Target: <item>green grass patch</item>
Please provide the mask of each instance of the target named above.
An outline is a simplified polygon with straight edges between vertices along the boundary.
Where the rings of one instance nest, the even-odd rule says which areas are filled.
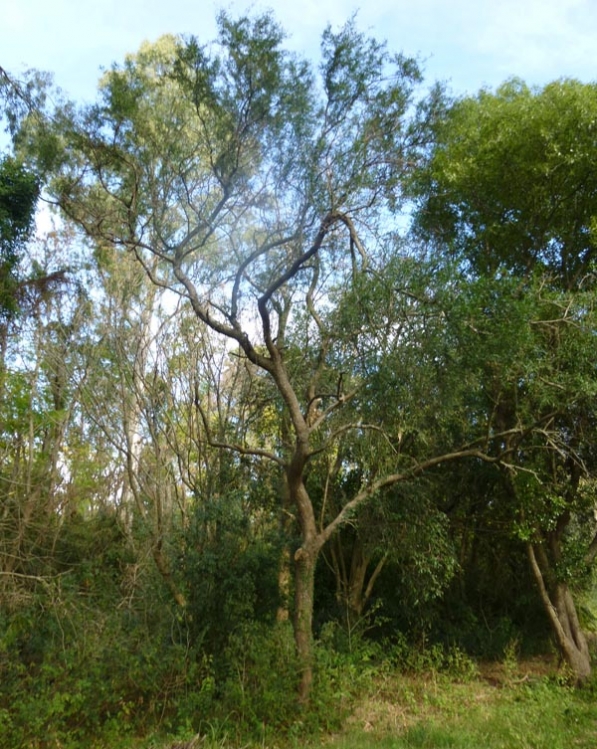
[[[522,683],[493,685],[482,679],[459,683],[443,678],[425,678],[395,679],[394,690],[390,691],[388,682],[377,696],[373,695],[360,704],[341,735],[336,736],[326,745],[333,749],[570,749],[594,749],[597,745],[597,713],[594,690],[576,691],[546,677],[531,679]]]
[[[204,736],[185,743],[151,743],[138,748],[181,749],[275,749],[305,749],[319,747],[330,749],[595,749],[597,745],[597,686],[579,690],[568,687],[557,676],[493,668],[480,676],[464,680],[437,673],[411,676],[383,672],[372,680],[367,692],[360,695],[350,716],[339,732],[309,737],[265,739],[261,741],[236,743],[228,737]]]

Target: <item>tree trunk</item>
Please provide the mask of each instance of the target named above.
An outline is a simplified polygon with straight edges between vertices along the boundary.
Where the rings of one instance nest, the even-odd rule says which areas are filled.
[[[366,552],[364,545],[358,534],[354,536],[350,550],[350,568],[347,567],[345,557],[346,553],[343,546],[341,534],[337,534],[332,541],[330,553],[332,566],[336,581],[336,598],[340,606],[344,608],[346,613],[349,627],[355,626],[360,620],[373,591],[374,584],[382,571],[388,558],[387,551],[377,563],[374,569],[368,577],[368,573],[372,560],[372,554]]]
[[[285,542],[279,558],[278,577],[278,583],[279,603],[276,614],[276,621],[281,622],[288,621],[290,617],[290,607],[292,580],[292,557],[291,553],[290,542],[293,532],[294,519],[291,511],[291,507],[287,483],[282,488],[281,512],[279,522],[280,533]]]
[[[313,641],[312,628],[314,596],[314,577],[318,554],[317,547],[305,548],[304,546],[299,548],[295,554],[295,596],[294,629],[295,639],[300,671],[300,677],[298,695],[300,704],[306,704],[309,699],[313,678]]]
[[[156,567],[177,605],[183,609],[188,605],[184,595],[177,585],[171,572],[169,563],[163,552],[162,539],[160,538],[153,542],[152,550],[152,554]]]
[[[286,472],[287,487],[289,501],[296,509],[301,535],[301,545],[296,551],[294,557],[295,584],[294,635],[300,673],[298,692],[299,704],[305,705],[309,700],[313,677],[313,639],[312,626],[314,603],[314,577],[318,556],[325,539],[318,533],[312,503],[303,481],[303,473],[306,460],[306,444],[299,441],[297,451]]]
[[[278,573],[278,589],[280,600],[276,613],[276,621],[281,622],[289,621],[289,599],[291,584],[291,565],[289,549],[286,546],[280,555]]]
[[[566,583],[558,583],[554,597],[557,616],[565,636],[560,646],[566,661],[573,671],[577,684],[581,684],[587,681],[591,675],[591,659],[586,636],[581,628],[573,598]]]
[[[586,637],[581,628],[573,598],[566,582],[558,582],[554,584],[551,593],[548,589],[545,578],[537,557],[546,559],[540,548],[536,549],[530,542],[527,546],[527,551],[532,570],[561,655],[572,671],[576,684],[581,685],[590,678],[592,669],[589,649]]]
[[[356,550],[354,550],[351,565],[351,575],[348,588],[347,604],[351,618],[350,625],[354,626],[361,618],[364,610],[372,594],[374,585],[384,567],[388,557],[387,551],[378,562],[367,580],[367,574],[372,558],[371,554],[365,554],[362,542],[358,541]]]

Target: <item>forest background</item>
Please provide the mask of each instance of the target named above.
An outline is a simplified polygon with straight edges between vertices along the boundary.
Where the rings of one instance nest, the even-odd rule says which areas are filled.
[[[166,35],[104,73],[94,104],[69,103],[44,74],[2,72],[5,122],[13,144],[2,157],[0,177],[1,311],[0,724],[5,745],[73,745],[119,733],[196,732],[233,718],[242,730],[303,731],[333,719],[341,681],[371,659],[404,667],[431,652],[435,661],[458,662],[557,648],[574,684],[590,683],[595,509],[595,145],[597,93],[594,85],[565,79],[534,89],[515,79],[471,97],[453,99],[441,84],[425,85],[417,60],[390,51],[351,22],[324,31],[317,65],[287,49],[283,32],[270,14],[235,18],[221,13],[215,42]],[[52,230],[34,239],[34,216],[40,200],[57,211]]]

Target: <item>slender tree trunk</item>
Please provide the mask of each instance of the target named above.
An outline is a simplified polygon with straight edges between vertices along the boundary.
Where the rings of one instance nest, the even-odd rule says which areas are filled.
[[[318,548],[307,549],[300,547],[295,554],[295,598],[294,627],[295,639],[300,671],[300,676],[298,696],[300,704],[306,704],[309,700],[313,679],[313,639],[312,628],[314,601],[314,577],[318,554]]]
[[[538,559],[544,559],[545,556],[540,547],[537,548],[530,542],[527,546],[527,552],[533,573],[560,652],[562,656],[572,671],[577,685],[582,685],[590,678],[592,670],[590,653],[586,637],[581,628],[573,598],[566,583],[562,582],[556,582],[550,592],[546,583],[545,576]]]
[[[171,572],[170,565],[163,552],[162,542],[161,538],[153,543],[152,551],[152,555],[158,571],[166,584],[168,589],[178,606],[184,609],[187,604],[186,598],[177,585]]]
[[[367,577],[372,558],[370,554],[366,554],[362,542],[357,539],[351,563],[351,570],[348,588],[347,603],[351,620],[349,625],[353,626],[359,621],[372,594],[374,585],[384,567],[388,557],[388,552],[378,561],[371,574]]]
[[[291,581],[291,566],[289,549],[285,546],[279,558],[278,579],[278,589],[280,600],[276,613],[276,621],[283,622],[288,621],[289,617],[289,601]]]
[[[288,497],[296,509],[301,533],[301,545],[296,551],[294,557],[295,586],[294,629],[295,642],[300,672],[298,695],[299,703],[304,705],[308,702],[313,681],[313,637],[312,628],[314,601],[315,570],[320,550],[323,544],[323,538],[318,534],[311,500],[303,481],[304,460],[299,448],[287,471],[287,479]]]
[[[291,584],[292,580],[292,562],[290,546],[290,541],[292,534],[294,522],[290,506],[290,501],[287,484],[285,484],[282,490],[282,509],[279,522],[280,533],[284,541],[284,545],[279,557],[278,578],[278,583],[279,603],[276,614],[276,620],[279,622],[289,621],[290,616]]]
[[[350,619],[351,628],[359,620],[362,615],[365,603],[364,598],[365,582],[370,559],[369,555],[365,553],[362,542],[357,536],[354,541],[352,551],[350,570],[350,575],[346,587],[346,603]]]
[[[580,625],[576,608],[573,598],[567,584],[559,583],[556,587],[555,596],[555,608],[565,636],[564,642],[561,647],[567,662],[575,674],[577,683],[582,684],[590,678],[592,669],[589,649],[586,637]]]

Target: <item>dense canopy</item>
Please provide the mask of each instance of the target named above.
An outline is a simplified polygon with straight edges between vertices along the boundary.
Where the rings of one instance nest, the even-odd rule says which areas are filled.
[[[136,735],[195,733],[237,715],[242,736],[261,730],[299,732],[334,712],[340,675],[369,660],[403,667],[427,647],[450,663],[469,658],[502,658],[515,647],[546,652],[552,639],[578,685],[591,679],[592,565],[597,554],[595,412],[597,348],[595,282],[597,87],[566,79],[534,90],[517,81],[452,102],[441,86],[425,84],[419,65],[359,31],[356,21],[323,32],[318,65],[291,52],[272,14],[234,18],[221,13],[217,40],[164,36],[103,73],[95,102],[84,106],[49,95],[47,77],[1,81],[14,147],[0,161],[0,723],[0,745],[98,745],[123,726]],[[42,238],[32,238],[35,205],[54,212],[53,228]]]

